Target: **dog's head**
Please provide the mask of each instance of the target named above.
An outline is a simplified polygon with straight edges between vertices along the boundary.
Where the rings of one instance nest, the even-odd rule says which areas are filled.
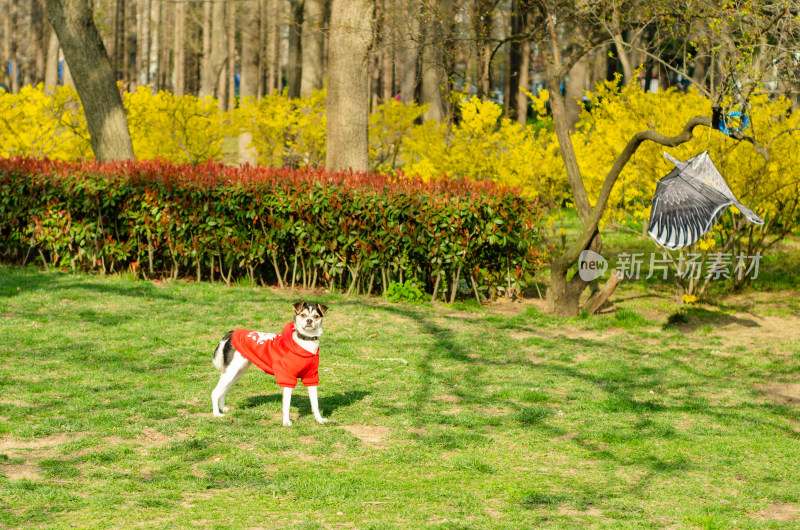
[[[292,305],[295,312],[295,330],[307,336],[314,337],[319,337],[322,333],[323,317],[328,310],[327,306],[318,303],[298,302]]]

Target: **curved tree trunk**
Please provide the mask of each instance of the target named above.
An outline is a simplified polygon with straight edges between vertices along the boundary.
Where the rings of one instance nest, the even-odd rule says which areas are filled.
[[[369,111],[368,72],[369,49],[372,36],[372,19],[373,3],[368,0],[334,0],[332,5],[329,53],[329,71],[326,169],[331,172],[347,168],[364,171],[368,169],[368,115]]]
[[[96,158],[101,161],[111,160],[134,159],[134,154],[125,113],[120,95],[115,82],[110,62],[101,38],[92,18],[92,12],[86,0],[46,0],[48,16],[58,36],[85,112],[93,150]]]

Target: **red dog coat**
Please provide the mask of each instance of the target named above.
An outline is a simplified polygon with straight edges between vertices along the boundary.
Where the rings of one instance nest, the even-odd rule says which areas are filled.
[[[295,342],[292,337],[294,330],[294,323],[290,322],[285,327],[280,335],[249,330],[241,329],[234,330],[231,341],[235,349],[251,362],[266,372],[274,375],[278,384],[282,387],[295,388],[298,378],[302,379],[302,383],[305,387],[318,385],[319,379],[318,371],[319,361],[318,350],[314,353],[308,352]]]

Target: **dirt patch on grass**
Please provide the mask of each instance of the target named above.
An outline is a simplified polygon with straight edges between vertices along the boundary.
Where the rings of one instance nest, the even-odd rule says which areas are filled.
[[[75,439],[77,434],[56,434],[54,435],[38,437],[31,440],[20,440],[12,436],[5,436],[0,439],[0,453],[4,453],[13,458],[20,455],[19,451],[24,451],[23,454],[30,455],[32,452],[37,458],[53,456],[52,448]]]
[[[391,430],[387,427],[362,425],[359,424],[355,425],[343,426],[342,428],[366,444],[378,448],[384,448],[384,443],[391,433]]]
[[[770,385],[756,385],[756,390],[764,393],[764,397],[769,400],[781,404],[789,404],[791,405],[800,404],[800,383],[775,383]]]
[[[137,438],[139,442],[146,446],[154,446],[163,445],[171,441],[173,438],[157,431],[149,427],[145,427]]]
[[[722,319],[723,324],[719,326],[720,334],[724,344],[730,346],[750,345],[759,348],[777,346],[777,350],[786,353],[793,353],[791,348],[787,348],[787,343],[794,341],[800,341],[800,319],[793,317],[769,316],[757,316],[746,314],[741,314],[731,319],[730,323],[724,324],[725,318]],[[716,326],[713,320],[708,323]]]
[[[0,398],[0,405],[9,405],[27,408],[36,408],[41,406],[33,404],[23,401],[14,399],[4,398]]]
[[[40,471],[39,467],[29,462],[22,464],[18,464],[4,465],[0,466],[0,471],[7,479],[12,480],[26,479],[34,481],[40,479],[39,471]]]
[[[791,503],[785,503],[781,504],[774,504],[752,515],[751,518],[770,521],[789,522],[800,521],[800,505]]]

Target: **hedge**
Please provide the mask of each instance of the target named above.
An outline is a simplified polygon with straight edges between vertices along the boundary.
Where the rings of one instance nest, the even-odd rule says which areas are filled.
[[[39,259],[44,266],[113,273],[125,270],[151,278],[191,277],[231,283],[243,279],[268,285],[311,288],[322,286],[351,293],[385,291],[392,282],[415,279],[436,297],[448,291],[451,301],[459,294],[492,296],[520,289],[523,278],[543,265],[547,252],[542,237],[542,211],[534,200],[520,197],[515,190],[489,183],[460,180],[423,181],[401,175],[345,172],[330,174],[320,170],[234,167],[212,162],[196,165],[156,161],[105,163],[90,162],[59,162],[27,158],[0,159],[0,254],[5,260],[23,264]]]

